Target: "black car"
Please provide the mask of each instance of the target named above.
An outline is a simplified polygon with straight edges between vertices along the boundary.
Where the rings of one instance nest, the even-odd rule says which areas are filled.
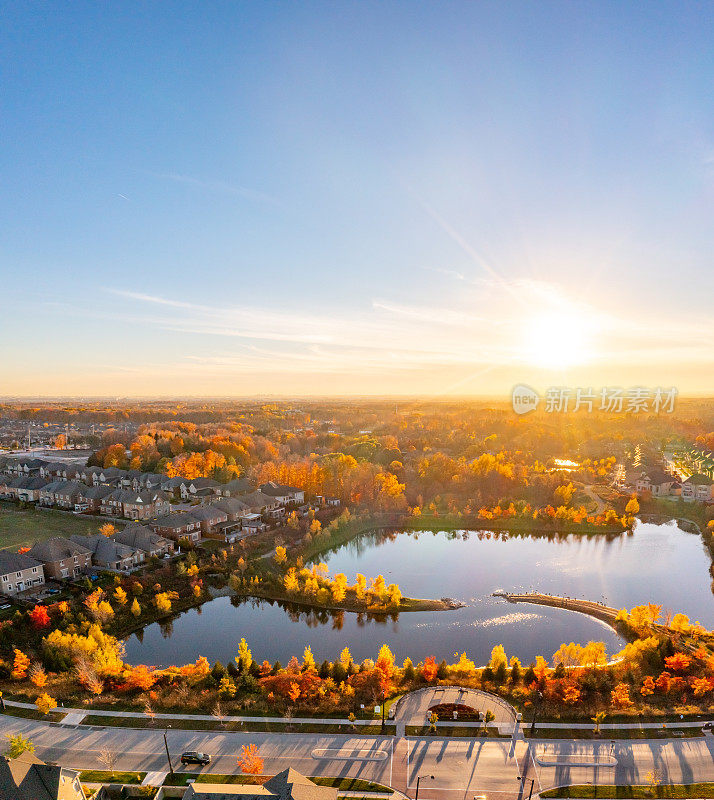
[[[205,753],[196,751],[187,751],[182,754],[181,759],[181,764],[198,764],[204,766],[209,764],[211,760],[211,756]]]

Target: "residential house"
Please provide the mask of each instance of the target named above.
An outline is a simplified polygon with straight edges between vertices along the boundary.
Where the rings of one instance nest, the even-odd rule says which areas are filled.
[[[200,521],[200,525],[201,531],[205,534],[212,533],[217,526],[228,521],[228,517],[227,513],[215,505],[210,504],[192,508],[190,512],[191,516]]]
[[[117,542],[112,538],[106,537],[101,534],[95,534],[90,536],[70,535],[70,541],[80,545],[91,551],[93,564],[106,569],[121,571],[127,571],[143,564],[145,557],[144,551]]]
[[[39,459],[29,459],[25,458],[8,461],[5,467],[5,471],[9,474],[26,477],[30,475],[39,475],[40,469],[44,462]]]
[[[32,753],[26,751],[16,758],[0,757],[0,800],[86,800],[86,796],[82,788],[78,772],[59,766],[44,763]],[[215,794],[212,800],[217,800]]]
[[[288,768],[271,778],[263,784],[231,784],[191,783],[184,795],[185,800],[337,800],[338,790],[333,787],[319,786],[293,768]]]
[[[63,509],[74,509],[81,494],[87,488],[81,483],[74,481],[62,480],[54,493],[55,501],[55,505]]]
[[[263,520],[261,515],[257,513],[248,513],[241,516],[240,520],[241,524],[241,529],[248,534],[253,534],[268,530],[268,525]]]
[[[280,509],[280,502],[275,498],[265,494],[260,491],[255,491],[249,494],[241,496],[241,502],[252,512],[264,514]]]
[[[102,499],[100,508],[102,514],[118,517],[122,516],[128,519],[147,519],[165,513],[170,508],[165,493],[156,491],[137,491],[126,489],[117,489]]]
[[[260,486],[260,491],[264,494],[274,498],[281,504],[286,505],[293,503],[298,504],[304,502],[305,496],[304,491],[296,487],[291,487],[273,482],[269,482]]]
[[[252,492],[254,488],[250,481],[245,478],[238,478],[240,479],[235,479],[225,484],[219,484],[215,489],[215,494],[221,497],[237,497]]]
[[[115,491],[112,486],[102,485],[93,485],[82,488],[77,498],[75,505],[75,510],[80,511],[86,511],[95,514],[100,513],[102,500]]]
[[[190,480],[186,483],[181,485],[180,492],[182,499],[187,500],[195,498],[212,496],[216,488],[221,485],[217,481],[207,478],[202,477]]]
[[[714,498],[714,481],[707,476],[699,473],[695,473],[681,483],[681,495],[682,499],[688,502],[696,501],[705,502],[711,502]]]
[[[201,537],[201,521],[192,516],[190,512],[175,512],[150,521],[148,524],[151,529],[162,536],[177,541],[185,538],[193,542],[198,542]]]
[[[654,496],[666,496],[670,494],[675,479],[670,475],[661,470],[654,469],[643,473],[635,482],[635,489],[637,493],[649,492]]]
[[[162,491],[172,494],[176,497],[180,497],[182,494],[182,487],[188,485],[189,480],[181,476],[167,477],[165,475],[161,483],[160,487]]]
[[[239,519],[241,515],[249,510],[248,506],[240,500],[233,497],[223,497],[221,498],[212,500],[211,505],[222,510],[226,513],[228,521],[235,522]]]
[[[92,554],[90,550],[63,537],[54,537],[37,543],[28,551],[27,555],[43,564],[45,577],[59,580],[71,578],[75,578],[84,571],[90,569],[92,565]]]
[[[122,530],[116,533],[111,537],[114,541],[132,548],[141,550],[149,556],[162,557],[168,553],[173,553],[175,546],[173,541],[157,534],[148,527],[135,523],[131,523]]]
[[[0,550],[0,593],[8,595],[14,595],[31,587],[44,584],[45,580],[43,566],[41,562],[27,555],[5,550]]]
[[[66,482],[61,480],[57,480],[47,484],[39,490],[39,504],[45,506],[52,506],[56,504],[56,494],[63,487]]]

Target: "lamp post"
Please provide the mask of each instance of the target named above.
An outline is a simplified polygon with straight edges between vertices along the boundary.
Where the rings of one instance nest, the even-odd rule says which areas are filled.
[[[163,734],[164,738],[165,748],[169,766],[171,774],[175,773],[174,772],[171,759],[167,741],[167,734],[168,730],[172,726],[168,725]]]
[[[415,796],[414,800],[418,800],[419,789],[419,785],[422,778],[424,777],[428,777],[432,780],[434,780],[434,775],[429,775],[431,776],[418,776],[417,778],[416,785],[416,789]]]
[[[382,693],[383,697],[382,698],[382,711],[381,728],[381,732],[384,733],[385,727],[385,713],[386,693],[385,689]]]
[[[540,691],[538,691],[538,701],[537,705],[534,705],[534,710],[531,728],[530,735],[532,738],[535,732],[537,714],[540,708],[543,698],[543,693]]]

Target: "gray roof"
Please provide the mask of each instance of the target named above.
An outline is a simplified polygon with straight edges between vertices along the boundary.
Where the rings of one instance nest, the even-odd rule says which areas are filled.
[[[225,497],[227,498],[219,498],[211,501],[210,505],[217,507],[229,514],[237,514],[248,509],[248,507],[241,499]]]
[[[25,554],[18,553],[7,550],[0,550],[0,574],[6,574],[11,572],[15,572],[34,567],[40,566],[40,562],[33,558]]]
[[[273,505],[277,502],[275,498],[268,495],[260,491],[255,491],[250,494],[241,497],[241,501],[250,508],[260,508]]]
[[[280,484],[273,482],[269,482],[260,486],[260,491],[268,495],[275,497],[279,497],[303,491],[304,490],[298,488]]]
[[[99,485],[97,486],[92,486],[84,488],[81,492],[81,496],[93,500],[100,500],[112,493],[114,491],[112,487],[103,485]]]
[[[210,505],[208,506],[199,506],[190,510],[189,514],[199,520],[204,521],[216,520],[221,521],[222,517],[224,522],[227,517],[227,513],[219,507]]]
[[[246,493],[251,492],[254,488],[251,482],[246,478],[244,477],[232,480],[218,488],[229,491],[232,493]]]
[[[319,786],[292,768],[290,768],[278,774],[262,785],[254,784],[226,784],[192,783],[184,796],[185,800],[233,800],[239,796],[242,800],[268,800],[272,798],[276,800],[337,800],[338,793],[336,788]]]
[[[0,800],[82,800],[84,793],[75,784],[76,772],[61,767],[46,764],[30,753],[26,752],[17,758],[11,759],[0,755]]]
[[[44,541],[38,542],[30,549],[28,555],[43,562],[49,562],[60,561],[76,555],[86,555],[91,552],[88,548],[62,537],[54,537]]]
[[[112,539],[101,534],[96,534],[89,536],[73,535],[69,536],[71,541],[84,547],[91,551],[96,562],[101,565],[110,564],[114,562],[134,557],[136,549],[117,542]]]
[[[199,477],[188,481],[188,486],[193,486],[197,489],[211,488],[215,488],[221,486],[219,482],[212,479],[207,478],[203,477]]]
[[[169,540],[167,540],[147,527],[142,525],[133,523],[128,525],[121,531],[114,534],[111,538],[120,543],[134,548],[143,550],[147,552],[159,548],[164,547]]]
[[[152,521],[153,524],[159,527],[179,528],[185,525],[200,521],[189,512],[175,512],[160,517]]]

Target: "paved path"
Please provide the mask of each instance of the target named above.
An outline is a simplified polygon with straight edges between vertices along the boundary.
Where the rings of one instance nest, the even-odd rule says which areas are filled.
[[[461,704],[479,712],[491,711],[494,716],[493,724],[505,733],[511,733],[516,720],[516,711],[511,705],[501,698],[483,691],[455,686],[434,686],[411,692],[403,696],[393,708],[397,725],[421,726],[425,725],[429,711],[436,706],[446,704]],[[473,726],[479,723],[469,722],[453,723],[443,718],[443,724],[462,726]]]

